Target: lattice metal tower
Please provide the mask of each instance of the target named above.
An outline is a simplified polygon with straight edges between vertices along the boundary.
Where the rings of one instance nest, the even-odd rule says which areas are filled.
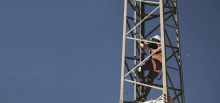
[[[183,78],[182,67],[181,54],[180,41],[179,24],[177,8],[177,0],[124,0],[124,12],[123,31],[122,54],[121,77],[120,99],[120,103],[140,103],[135,101],[141,94],[141,88],[146,87],[152,87],[151,91],[148,95],[147,100],[151,99],[155,100],[159,99],[165,103],[185,103],[184,98],[184,91]],[[162,53],[162,69],[159,74],[162,76],[162,80],[155,80],[153,85],[148,85],[150,84],[140,82],[140,79],[136,70],[144,68],[140,65],[143,65],[156,52],[150,53],[146,50],[141,49],[140,44],[142,42],[152,43],[149,38],[156,34],[160,35],[161,39],[160,46],[159,45],[158,50],[160,49]],[[162,103],[160,102],[151,102],[154,103]],[[146,75],[150,72],[146,71]],[[145,103],[151,103],[150,101]]]

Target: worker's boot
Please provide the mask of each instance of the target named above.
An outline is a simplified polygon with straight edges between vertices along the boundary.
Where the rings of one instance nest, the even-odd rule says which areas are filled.
[[[142,102],[146,101],[146,97],[145,93],[143,94],[138,97],[137,98],[135,101]]]

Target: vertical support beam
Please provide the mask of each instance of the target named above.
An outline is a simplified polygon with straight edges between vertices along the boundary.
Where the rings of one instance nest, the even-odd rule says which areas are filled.
[[[136,61],[137,55],[137,42],[135,39],[133,43],[134,43],[133,50],[134,48],[133,53],[135,59],[134,60],[134,66],[137,65],[137,59]],[[136,100],[137,94],[136,90],[137,92],[137,84],[133,84],[134,86],[134,95],[133,96],[134,100]],[[135,9],[134,14],[134,25],[138,24],[137,23],[137,13]],[[135,28],[134,31],[134,37],[136,40],[137,36],[136,38],[137,34],[136,36],[137,30],[137,28]],[[137,77],[135,76],[137,76],[134,70],[134,81],[136,82],[137,81]],[[136,7],[137,3],[138,2],[134,2],[134,6]]]
[[[125,69],[124,71],[125,65],[125,55],[126,41],[126,28],[127,24],[126,26],[127,16],[127,0],[124,0],[124,14],[123,29],[123,35],[122,50],[122,54],[121,69],[121,79],[120,94],[120,101],[118,102],[123,103],[124,101],[124,75]]]
[[[166,44],[165,39],[165,35],[164,31],[165,33],[164,24],[164,0],[160,0],[159,2],[160,8],[160,28],[161,38],[162,54],[162,67],[163,83],[163,88],[164,102],[166,103],[168,102],[168,98],[167,83],[167,76],[166,61],[166,51],[165,42]]]

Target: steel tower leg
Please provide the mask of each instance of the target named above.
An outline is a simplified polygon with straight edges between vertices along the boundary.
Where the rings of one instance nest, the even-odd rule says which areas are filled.
[[[121,63],[122,61],[121,68],[121,81],[120,96],[120,103],[123,103],[124,101],[124,73],[125,69],[124,71],[125,65],[125,56],[126,42],[126,27],[127,13],[127,0],[124,0],[124,16],[123,31],[123,35],[122,50],[122,59]]]
[[[163,76],[162,78],[163,82],[162,80],[163,86],[163,90],[164,102],[166,103],[168,102],[168,98],[167,85],[167,75],[166,60],[166,51],[165,42],[166,44],[165,40],[164,21],[164,0],[160,0],[159,2],[160,10],[160,29],[161,39],[162,55],[162,76]]]

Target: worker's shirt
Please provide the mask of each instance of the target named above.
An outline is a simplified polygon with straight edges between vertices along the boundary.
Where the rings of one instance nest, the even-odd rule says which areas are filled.
[[[161,70],[162,66],[162,54],[160,49],[159,51],[158,51],[152,55],[152,59],[150,60],[152,60],[153,68],[152,67],[153,71],[157,72],[159,72],[154,70]],[[152,53],[157,49],[150,49],[150,52]]]
[[[162,62],[162,58],[161,49],[157,51],[156,50],[158,49],[159,45],[152,43],[149,44],[145,44],[144,47],[147,48],[145,47],[149,48],[151,54],[152,53],[156,51],[157,52],[152,55],[152,59],[158,60],[158,61]]]
[[[162,62],[162,54],[160,49],[159,51],[158,51],[152,55],[152,59],[155,59],[161,62]],[[152,53],[156,50],[153,49],[151,49],[149,50],[153,52],[150,53]]]

